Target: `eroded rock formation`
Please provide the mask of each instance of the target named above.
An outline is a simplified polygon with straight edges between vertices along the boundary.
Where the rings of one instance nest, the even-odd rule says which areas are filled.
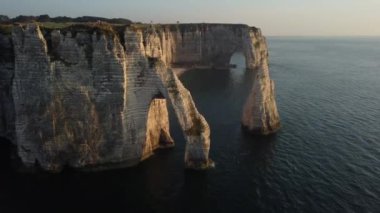
[[[158,148],[166,148],[174,146],[174,141],[171,137],[169,129],[169,121],[168,117],[167,104],[165,99],[161,98],[156,98],[152,100],[150,105],[148,114],[147,123],[146,140],[143,146],[142,160],[152,155],[154,150]]]
[[[12,83],[14,76],[14,55],[12,43],[12,39],[8,36],[4,35],[0,33],[0,136],[5,137],[9,139],[14,139],[14,105],[12,93]]]
[[[273,80],[271,80],[269,75],[268,54],[268,50],[266,40],[261,34],[260,29],[256,31],[252,31],[249,36],[253,42],[249,45],[255,46],[250,50],[254,50],[255,60],[252,67],[256,67],[257,74],[256,74],[251,92],[244,106],[242,120],[242,127],[254,134],[260,134],[267,135],[276,132],[280,127],[280,120],[275,99],[275,88]]]
[[[250,130],[269,129],[279,123],[274,98],[273,83],[269,78],[265,40],[256,28],[251,28],[245,25],[203,24],[146,26],[142,27],[130,26],[120,30],[106,24],[81,25],[55,30],[41,28],[35,24],[13,27],[11,36],[0,32],[0,101],[0,136],[12,140],[17,148],[17,154],[22,163],[29,168],[37,166],[49,171],[60,171],[64,167],[100,169],[131,166],[150,156],[156,148],[172,147],[174,143],[169,131],[167,100],[171,103],[185,136],[186,143],[185,166],[189,168],[200,169],[214,166],[209,157],[210,141],[210,128],[203,116],[198,112],[190,93],[182,84],[171,68],[180,67],[190,68],[201,67],[228,68],[231,55],[237,51],[243,51],[246,57],[247,68],[253,69],[262,68],[258,75],[262,81],[255,81],[252,94],[245,107],[243,122]],[[259,131],[265,134],[269,131]]]

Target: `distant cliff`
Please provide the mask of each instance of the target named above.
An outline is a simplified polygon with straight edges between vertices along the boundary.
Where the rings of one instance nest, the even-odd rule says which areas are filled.
[[[170,101],[184,133],[186,142],[185,165],[189,168],[201,169],[209,167],[214,163],[209,159],[210,137],[210,129],[205,119],[197,110],[190,93],[177,78],[170,67],[203,67],[228,68],[231,55],[237,51],[242,51],[246,57],[247,68],[259,70],[250,96],[245,107],[242,124],[254,132],[266,134],[275,131],[280,125],[274,98],[274,86],[269,77],[266,44],[259,30],[245,25],[213,24],[155,25],[113,26],[100,22],[92,24],[78,24],[56,29],[30,24],[11,27],[11,31],[0,31],[0,136],[10,139],[17,148],[15,153],[26,167],[31,168],[38,166],[47,171],[59,171],[64,167],[100,169],[131,166],[150,156],[156,148],[172,147],[174,143],[170,135],[166,101]]]

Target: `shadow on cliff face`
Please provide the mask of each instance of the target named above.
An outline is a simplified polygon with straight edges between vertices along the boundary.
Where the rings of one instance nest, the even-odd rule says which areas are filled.
[[[11,169],[11,154],[13,146],[10,141],[4,138],[0,138],[0,171],[4,171],[5,170],[7,171]]]

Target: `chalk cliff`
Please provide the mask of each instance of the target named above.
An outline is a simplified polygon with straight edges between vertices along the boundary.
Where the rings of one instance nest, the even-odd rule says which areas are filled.
[[[267,135],[276,132],[280,127],[280,120],[275,99],[275,89],[273,80],[271,80],[269,75],[268,54],[268,50],[266,40],[262,35],[260,30],[252,32],[251,31],[249,36],[253,42],[249,43],[255,47],[250,49],[254,50],[255,60],[253,67],[257,67],[257,74],[256,74],[251,92],[244,106],[242,120],[242,124],[243,128],[254,134],[260,134]]]
[[[237,51],[244,51],[248,69],[262,68],[258,75],[262,81],[256,81],[244,111],[243,122],[252,130],[272,128],[270,132],[274,131],[279,119],[274,98],[273,83],[269,78],[266,44],[258,29],[242,25],[203,24],[165,25],[115,27],[103,23],[90,25],[76,25],[60,29],[47,29],[34,24],[13,27],[11,35],[0,32],[0,136],[10,139],[17,148],[17,155],[26,168],[38,167],[50,171],[61,171],[65,166],[82,169],[104,169],[131,166],[150,156],[156,148],[172,147],[174,142],[170,135],[167,106],[167,101],[171,103],[185,136],[186,143],[185,166],[194,169],[202,169],[214,166],[209,157],[210,141],[210,128],[203,116],[199,113],[189,91],[184,87],[171,68],[180,67],[203,67],[228,68],[231,55]],[[269,132],[259,130],[265,134]],[[273,114],[268,113],[269,108]]]
[[[156,31],[154,27],[149,32],[148,40],[149,53],[161,58],[168,65],[173,67],[192,68],[207,68],[228,69],[231,56],[236,52],[243,52],[246,60],[246,68],[256,72],[253,86],[250,94],[244,106],[242,118],[242,126],[251,133],[267,135],[276,132],[280,127],[280,120],[275,99],[274,82],[270,79],[269,70],[268,48],[265,37],[261,33],[260,29],[243,25],[200,24],[193,24],[189,25],[166,25],[160,26],[161,30],[156,33],[151,32]],[[154,49],[150,47],[157,47],[160,42],[163,49]]]
[[[12,39],[8,36],[4,35],[0,33],[0,136],[10,139],[14,138],[14,105],[12,93],[12,83],[14,75],[14,55],[12,43]]]

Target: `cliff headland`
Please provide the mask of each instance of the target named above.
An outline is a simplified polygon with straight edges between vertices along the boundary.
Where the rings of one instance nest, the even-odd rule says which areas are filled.
[[[15,146],[14,153],[25,168],[41,168],[48,171],[58,172],[67,167],[82,169],[105,169],[135,165],[150,156],[156,148],[172,147],[174,142],[170,135],[167,105],[168,100],[173,107],[184,134],[186,143],[185,164],[186,168],[201,169],[212,167],[214,162],[209,158],[210,140],[210,129],[206,120],[198,111],[189,91],[184,87],[172,68],[189,69],[195,67],[205,67],[219,69],[229,69],[230,56],[237,51],[244,52],[247,69],[257,72],[252,90],[244,107],[242,122],[243,127],[253,133],[268,134],[276,131],[280,125],[274,94],[274,84],[269,75],[267,44],[259,29],[240,24],[138,24],[119,19],[107,22],[103,19],[85,22],[54,22],[50,19],[44,22],[37,20],[22,22],[2,18],[0,29],[0,136],[9,140]]]

